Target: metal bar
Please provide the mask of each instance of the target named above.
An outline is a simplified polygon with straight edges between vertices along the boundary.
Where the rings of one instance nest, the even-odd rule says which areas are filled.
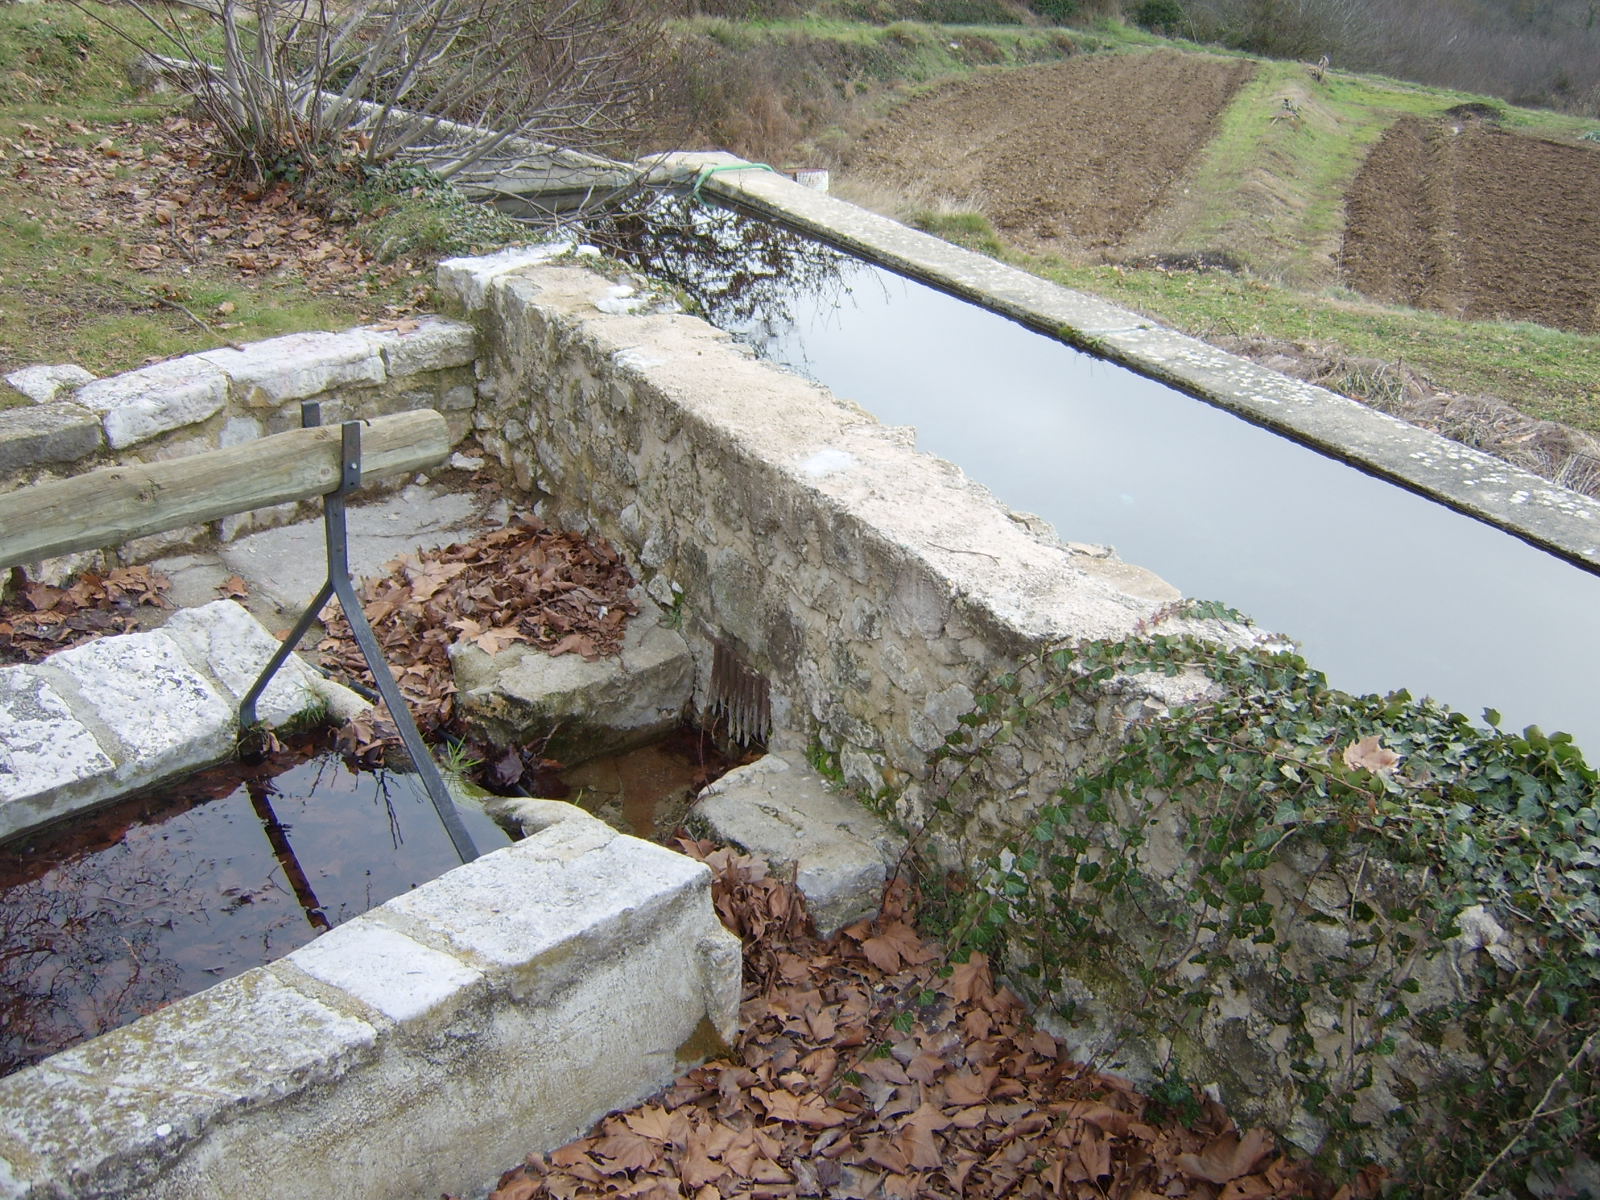
[[[421,776],[440,819],[462,862],[471,862],[479,853],[461,818],[447,786],[417,728],[402,693],[388,669],[373,630],[367,620],[350,578],[345,520],[345,496],[360,485],[360,422],[344,422],[345,445],[344,480],[340,489],[326,497],[324,517],[328,548],[330,582],[352,631],[415,768]]]
[[[323,497],[323,514],[328,572],[326,581],[239,705],[241,730],[257,725],[256,705],[261,693],[318,616],[331,595],[338,597],[347,621],[410,758],[460,859],[467,863],[480,855],[460,816],[448,788],[412,717],[402,693],[392,676],[354,588],[349,569],[346,497],[359,488],[361,481],[360,421],[343,422],[340,486]],[[302,403],[302,424],[308,428],[320,424],[320,407],[314,400]]]

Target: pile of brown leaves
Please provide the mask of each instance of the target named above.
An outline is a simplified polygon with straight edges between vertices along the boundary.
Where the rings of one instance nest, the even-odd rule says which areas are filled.
[[[470,643],[493,655],[513,644],[531,644],[554,656],[573,652],[591,660],[619,653],[626,620],[638,610],[629,593],[635,582],[620,556],[609,544],[550,529],[529,516],[466,542],[395,560],[386,576],[364,583],[359,594],[384,655],[420,729],[427,735],[445,729],[454,714],[454,687],[448,648],[455,643]],[[318,646],[326,667],[369,685],[373,682],[347,621],[335,610],[326,621],[328,635]]]
[[[912,929],[906,888],[892,887],[880,919],[850,927],[826,944],[807,934],[801,902],[791,888],[769,877],[763,862],[687,839],[680,846],[713,867],[718,914],[746,941],[746,985],[741,1034],[730,1056],[692,1071],[654,1101],[604,1119],[591,1135],[505,1173],[490,1200],[592,1197],[716,1200],[727,1196],[910,1200],[914,1197],[1048,1197],[1219,1200],[1328,1195],[1333,1190],[1304,1165],[1275,1150],[1271,1135],[1257,1129],[1240,1132],[1217,1106],[1197,1096],[1202,1116],[1190,1127],[1159,1117],[1151,1102],[1123,1080],[1071,1062],[1054,1038],[1030,1026],[1018,999],[995,985],[982,955],[950,965]],[[1338,1191],[1337,1200],[1374,1195],[1373,1179]]]
[[[104,575],[86,571],[70,587],[62,588],[42,583],[24,583],[16,602],[0,606],[0,663],[38,662],[59,650],[106,635],[130,632],[138,627],[134,612],[140,606],[171,607],[164,594],[170,581],[146,566],[113,569]]]
[[[171,115],[159,122],[128,122],[94,126],[48,117],[37,123],[19,122],[16,137],[0,142],[0,161],[8,161],[13,178],[50,200],[48,210],[22,212],[49,222],[70,221],[79,231],[115,236],[126,264],[141,272],[186,271],[203,265],[249,278],[285,272],[296,274],[318,293],[363,297],[374,283],[381,285],[409,276],[419,277],[419,296],[426,293],[421,268],[406,261],[381,265],[348,237],[348,230],[283,183],[243,189],[222,171],[212,149],[215,136],[185,115]],[[230,327],[222,311],[191,316],[222,330]]]

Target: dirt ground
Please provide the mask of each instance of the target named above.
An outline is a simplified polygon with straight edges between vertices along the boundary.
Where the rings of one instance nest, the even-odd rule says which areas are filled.
[[[1484,319],[1523,319],[1585,332],[1600,331],[1600,152],[1512,134],[1467,114],[1429,121],[1410,118],[1398,122],[1373,150],[1350,191],[1342,267],[1348,284],[1373,298]]]
[[[1193,156],[1212,137],[1217,117],[1254,69],[1248,62],[1169,53],[1128,55],[1087,55],[1061,64],[981,75],[912,99],[866,133],[847,155],[844,172],[911,193],[976,203],[1003,236],[1026,247],[1075,254],[1115,249],[1160,205]]]
[[[1158,52],[1149,54],[1087,55],[1060,64],[981,75],[914,97],[868,130],[845,156],[844,173],[927,203],[946,201],[984,211],[1004,238],[1027,249],[1056,251],[1072,258],[1128,257],[1146,249],[1141,231],[1166,225],[1183,204],[1174,187],[1211,136],[1219,114],[1254,70],[1248,62]],[[1506,132],[1481,113],[1462,109],[1433,120],[1403,118],[1376,145],[1347,195],[1347,224],[1337,266],[1344,283],[1375,299],[1442,311],[1469,318],[1527,320],[1583,332],[1600,331],[1600,151]]]

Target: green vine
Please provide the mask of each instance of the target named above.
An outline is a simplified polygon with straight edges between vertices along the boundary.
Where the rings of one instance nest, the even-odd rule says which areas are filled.
[[[1600,1137],[1596,1042],[1600,1031],[1600,817],[1595,774],[1567,736],[1483,728],[1431,701],[1339,693],[1294,653],[1223,647],[1191,636],[1148,632],[1137,639],[1062,646],[993,683],[934,758],[946,813],[962,811],[963,788],[979,795],[1006,744],[1060,738],[1063,709],[1082,713],[1138,675],[1197,673],[1210,682],[1204,699],[1134,723],[1107,761],[1068,773],[1018,837],[989,857],[956,922],[956,939],[1000,953],[1016,985],[1073,1021],[1090,1002],[1129,1038],[1173,1047],[1164,1071],[1204,1078],[1206,1040],[1243,1001],[1255,1031],[1275,1030],[1282,1097],[1310,1119],[1331,1159],[1350,1167],[1378,1149],[1409,1194],[1468,1196],[1526,1187],[1530,1171],[1553,1180],[1577,1150],[1595,1156]],[[1190,606],[1169,616],[1233,617],[1217,606]]]

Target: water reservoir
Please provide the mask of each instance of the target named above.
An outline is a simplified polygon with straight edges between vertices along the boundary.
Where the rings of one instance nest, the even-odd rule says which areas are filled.
[[[1600,579],[1504,532],[1331,459],[1167,386],[1041,335],[997,314],[758,222],[704,209],[658,224],[636,243],[639,263],[685,288],[711,319],[768,357],[865,406],[885,423],[915,427],[920,447],[952,461],[1008,505],[1049,519],[1064,540],[1111,545],[1124,560],[1151,568],[1191,597],[1224,601],[1294,639],[1334,685],[1352,691],[1427,694],[1475,717],[1493,707],[1508,726],[1567,730],[1584,746],[1600,746],[1600,709],[1591,701],[1591,681],[1600,677]]]

